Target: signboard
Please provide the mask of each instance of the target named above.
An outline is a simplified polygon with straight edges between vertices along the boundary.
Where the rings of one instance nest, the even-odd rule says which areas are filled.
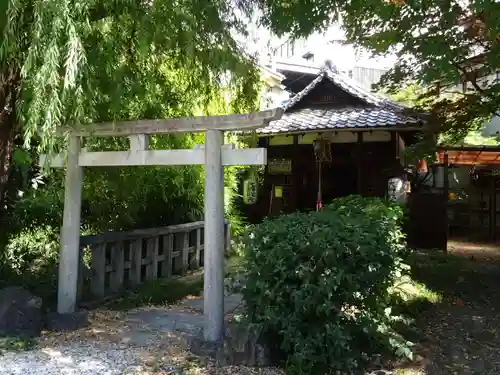
[[[291,160],[287,159],[279,159],[273,158],[275,159],[270,159],[268,162],[268,170],[267,170],[269,174],[291,174],[292,170],[292,164]]]

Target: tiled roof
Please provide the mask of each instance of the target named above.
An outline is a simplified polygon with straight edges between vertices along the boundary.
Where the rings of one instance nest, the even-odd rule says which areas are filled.
[[[359,128],[364,128],[387,127],[399,125],[417,125],[419,121],[414,118],[400,115],[390,110],[376,107],[347,107],[330,109],[322,107],[318,108],[311,107],[302,109],[298,111],[290,113],[285,112],[281,119],[270,123],[267,127],[258,130],[262,133],[276,133],[302,131],[308,131],[334,129]]]
[[[333,129],[389,127],[394,126],[417,126],[423,122],[416,116],[407,115],[408,108],[376,95],[364,89],[349,77],[326,68],[303,90],[282,105],[286,111],[281,119],[270,123],[267,127],[257,130],[261,133],[279,133],[301,131],[309,131]],[[367,104],[363,106],[353,106],[330,108],[324,105],[320,106],[311,106],[291,111],[294,107],[312,91],[323,79],[328,79],[347,93]]]

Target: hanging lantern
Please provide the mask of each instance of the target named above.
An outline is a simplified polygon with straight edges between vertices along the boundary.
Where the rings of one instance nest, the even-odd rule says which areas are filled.
[[[258,184],[255,178],[253,177],[248,179],[243,182],[243,200],[245,204],[251,205],[256,203],[257,202],[257,198]]]
[[[258,173],[255,167],[251,167],[249,171],[248,178],[243,181],[243,202],[248,205],[254,205],[257,201],[259,184],[258,186]],[[258,137],[255,129],[252,133],[252,138],[249,145],[254,148],[258,146]]]
[[[318,176],[318,187],[316,205],[316,211],[320,211],[323,207],[322,186],[322,167],[323,163],[328,163],[332,161],[331,149],[330,140],[320,137],[313,143],[315,157],[316,157]]]
[[[398,177],[388,179],[388,187],[387,196],[388,200],[397,203],[402,203],[406,202],[407,196],[407,187],[404,180]]]

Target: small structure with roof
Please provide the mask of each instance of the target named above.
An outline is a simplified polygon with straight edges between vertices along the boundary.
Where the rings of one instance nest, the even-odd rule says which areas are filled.
[[[498,218],[500,214],[500,146],[462,146],[440,146],[437,156],[436,172],[432,173],[428,184],[435,188],[443,187],[443,192],[447,200],[447,219],[450,234],[454,235],[459,234],[482,240],[496,241],[500,232],[500,222]]]
[[[416,134],[420,133],[424,120],[416,113],[405,107],[367,91],[346,75],[339,72],[330,62],[323,69],[313,69],[302,67],[279,67],[278,71],[285,76],[283,83],[292,96],[283,106],[285,112],[280,120],[270,122],[268,126],[257,130],[259,146],[267,148],[268,160],[263,181],[250,204],[245,205],[245,212],[251,221],[256,222],[266,216],[316,208],[337,197],[352,194],[385,197],[388,192],[388,182],[391,178],[400,177],[404,174],[404,162],[402,152],[406,145],[415,141]]]

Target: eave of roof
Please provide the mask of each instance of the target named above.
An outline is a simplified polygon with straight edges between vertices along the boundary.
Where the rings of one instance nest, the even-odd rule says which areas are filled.
[[[422,114],[415,113],[409,108],[374,94],[361,87],[352,79],[336,71],[329,69],[321,69],[317,77],[301,91],[282,105],[286,112],[281,119],[270,123],[267,127],[256,130],[260,133],[271,134],[307,131],[384,128],[391,127],[420,127],[424,121]],[[365,103],[366,107],[351,106],[340,108],[306,108],[293,112],[289,111],[305,98],[323,79],[327,79],[349,94]]]
[[[300,64],[288,62],[280,61],[275,61],[273,65],[274,69],[279,72],[283,71],[287,71],[299,73],[318,75],[321,71],[321,68],[317,66],[304,64]]]
[[[262,71],[266,73],[270,76],[277,80],[282,81],[286,78],[283,74],[274,69],[262,64],[258,64],[258,66]]]

